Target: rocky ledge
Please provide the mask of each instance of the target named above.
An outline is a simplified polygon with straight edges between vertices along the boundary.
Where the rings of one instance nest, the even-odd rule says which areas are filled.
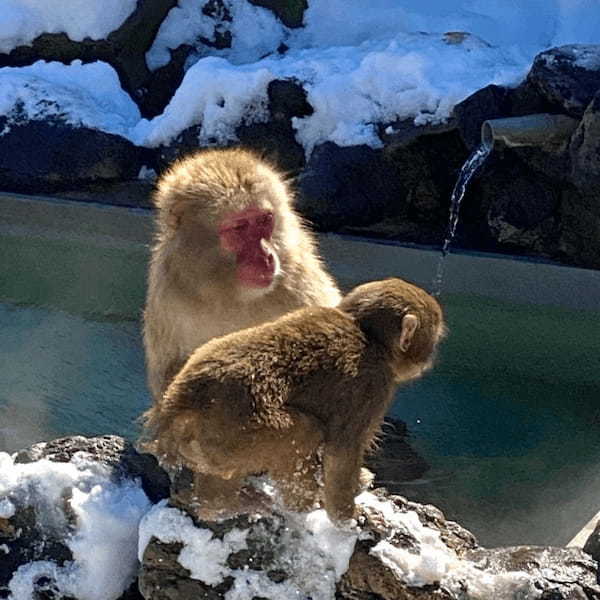
[[[427,599],[486,600],[521,599],[600,599],[598,563],[579,548],[536,547],[482,548],[470,532],[449,520],[433,506],[414,503],[381,489],[361,494],[357,499],[360,515],[356,524],[341,529],[333,526],[321,509],[304,515],[286,512],[275,504],[271,515],[245,515],[219,522],[200,522],[181,500],[185,493],[169,498],[168,477],[151,456],[140,454],[129,443],[115,435],[95,438],[72,437],[35,445],[12,456],[0,453],[0,597],[22,600],[97,599],[137,598],[173,600],[186,598],[276,600],[290,598],[374,600]],[[273,493],[267,482],[259,482],[264,492]]]

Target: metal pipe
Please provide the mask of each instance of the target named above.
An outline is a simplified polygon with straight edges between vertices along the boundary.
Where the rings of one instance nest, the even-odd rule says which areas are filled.
[[[557,144],[569,138],[579,124],[578,120],[564,115],[553,115],[545,113],[541,114],[533,114],[524,116],[486,120],[482,123],[481,134],[482,143],[490,149],[496,141],[501,141],[509,147],[526,146],[540,146],[550,144]]]

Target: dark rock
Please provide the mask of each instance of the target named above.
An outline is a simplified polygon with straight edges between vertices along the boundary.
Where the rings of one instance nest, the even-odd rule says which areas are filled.
[[[289,174],[297,174],[305,163],[305,156],[303,147],[296,141],[291,119],[295,117],[303,117],[314,113],[311,105],[307,102],[306,93],[299,84],[291,80],[274,80],[269,83],[268,90],[270,120],[265,123],[242,124],[236,131],[240,144],[255,150],[273,162],[280,169]]]
[[[549,600],[593,599],[600,598],[600,587],[597,580],[598,564],[578,548],[568,548],[522,546],[514,547],[489,549],[479,548],[467,552],[467,558],[480,568],[490,573],[501,573],[509,571],[521,571],[532,576],[542,599]]]
[[[330,141],[315,147],[305,170],[299,178],[300,197],[298,206],[300,211],[321,229],[336,230],[348,225],[364,225],[376,222],[384,217],[387,206],[398,201],[399,185],[393,164],[381,152],[364,145],[347,147],[340,147]]]
[[[476,148],[481,142],[481,127],[484,121],[508,116],[510,110],[509,89],[494,85],[488,85],[470,96],[455,106],[453,114],[463,141],[470,150]]]
[[[97,461],[107,465],[111,468],[113,477],[117,482],[126,479],[141,478],[142,487],[150,500],[156,502],[169,496],[169,478],[165,471],[159,466],[155,457],[149,454],[140,454],[129,441],[114,434],[90,438],[75,436],[61,438],[48,442],[38,443],[16,453],[15,463],[31,463],[42,459],[46,459],[56,462],[69,462],[76,453],[83,452],[92,455]]]
[[[583,546],[583,550],[591,556],[595,561],[600,562],[600,521],[599,521],[590,535]]]
[[[144,559],[139,574],[139,589],[142,596],[147,600],[151,598],[155,600],[169,600],[194,598],[201,600],[218,600],[223,598],[225,593],[232,588],[232,578],[225,578],[223,582],[213,587],[206,584],[199,580],[190,578],[190,572],[179,564],[177,558],[183,546],[179,543],[162,543],[157,540],[153,540],[144,554]]]
[[[571,161],[571,173],[570,178],[574,185],[580,189],[592,192],[597,196],[600,192],[600,89],[593,97],[586,109],[578,128],[572,137],[569,150]]]
[[[43,497],[38,497],[33,490],[32,502],[42,503],[44,510],[39,515],[32,506],[25,506],[18,509],[13,516],[8,519],[0,519],[0,547],[4,546],[8,551],[0,550],[0,597],[4,597],[2,593],[8,589],[8,585],[14,574],[20,566],[33,561],[48,560],[60,566],[73,559],[71,551],[64,541],[65,531],[72,531],[72,525],[68,521],[63,511],[52,506],[44,505]]]
[[[194,50],[192,46],[183,44],[174,50],[170,50],[171,58],[168,64],[153,71],[142,87],[138,89],[136,100],[143,116],[150,119],[162,113],[172,98],[182,81],[185,74],[185,65],[188,58]]]
[[[3,135],[0,150],[0,190],[30,193],[40,192],[44,193],[77,187],[84,187],[93,183],[125,180],[136,178],[144,161],[144,151],[122,137],[86,127],[75,127],[59,119],[51,119],[9,123],[8,132]],[[8,118],[0,116],[0,129],[6,126]]]
[[[301,27],[303,24],[304,11],[308,8],[308,4],[307,0],[249,0],[251,4],[269,9],[288,27],[293,28]]]
[[[537,55],[525,83],[538,93],[556,113],[564,113],[577,118],[582,117],[585,110],[600,87],[600,45],[581,45],[573,44],[550,49]]]
[[[457,122],[454,117],[450,117],[446,122],[433,124],[419,125],[415,125],[414,119],[407,119],[397,120],[391,123],[382,124],[378,126],[378,135],[385,147],[387,153],[407,146],[422,136],[433,136],[452,131],[457,128]]]
[[[8,54],[0,55],[0,66],[25,66],[41,59],[48,61],[58,61],[67,64],[78,58],[85,62],[104,61],[112,65],[118,73],[122,85],[135,101],[138,97],[137,90],[145,86],[150,76],[145,60],[145,54],[149,49],[162,22],[171,8],[177,5],[177,0],[138,0],[137,7],[119,29],[110,33],[106,40],[92,40],[88,38],[80,42],[74,42],[64,34],[43,33],[29,45],[17,47]]]
[[[557,258],[562,262],[572,265],[600,269],[600,245],[598,241],[600,237],[600,205],[597,194],[592,192],[582,192],[578,190],[567,189],[562,192],[562,200],[559,211],[559,217],[561,226],[557,242],[558,248]]]
[[[385,487],[388,491],[395,493],[400,483],[422,477],[429,469],[427,462],[410,446],[406,424],[402,422],[386,417],[383,426],[378,450],[372,455],[368,457],[366,466],[375,473],[374,486],[379,487]]]

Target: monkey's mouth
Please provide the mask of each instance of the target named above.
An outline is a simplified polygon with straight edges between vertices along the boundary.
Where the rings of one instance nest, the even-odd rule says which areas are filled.
[[[244,275],[240,272],[239,277],[240,284],[244,287],[255,288],[266,288],[270,286],[273,282],[274,278],[274,273],[270,273],[256,274],[256,273]]]
[[[258,288],[265,288],[270,287],[278,271],[278,262],[272,254],[266,254],[256,257],[252,257],[252,259],[238,262],[237,269],[238,280],[243,287]]]

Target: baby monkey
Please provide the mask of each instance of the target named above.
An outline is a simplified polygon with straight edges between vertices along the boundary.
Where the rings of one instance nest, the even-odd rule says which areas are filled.
[[[199,516],[244,512],[243,488],[245,477],[266,473],[276,482],[287,507],[296,510],[309,510],[319,500],[333,521],[342,522],[355,516],[354,498],[361,490],[361,470],[365,453],[373,447],[397,385],[420,376],[431,365],[436,348],[446,329],[439,303],[421,288],[397,278],[362,284],[344,297],[338,307],[311,307],[300,309],[271,322],[214,339],[199,347],[171,383],[164,396],[145,415],[145,430],[149,448],[168,464],[188,466],[195,474],[195,488],[199,498]]]

